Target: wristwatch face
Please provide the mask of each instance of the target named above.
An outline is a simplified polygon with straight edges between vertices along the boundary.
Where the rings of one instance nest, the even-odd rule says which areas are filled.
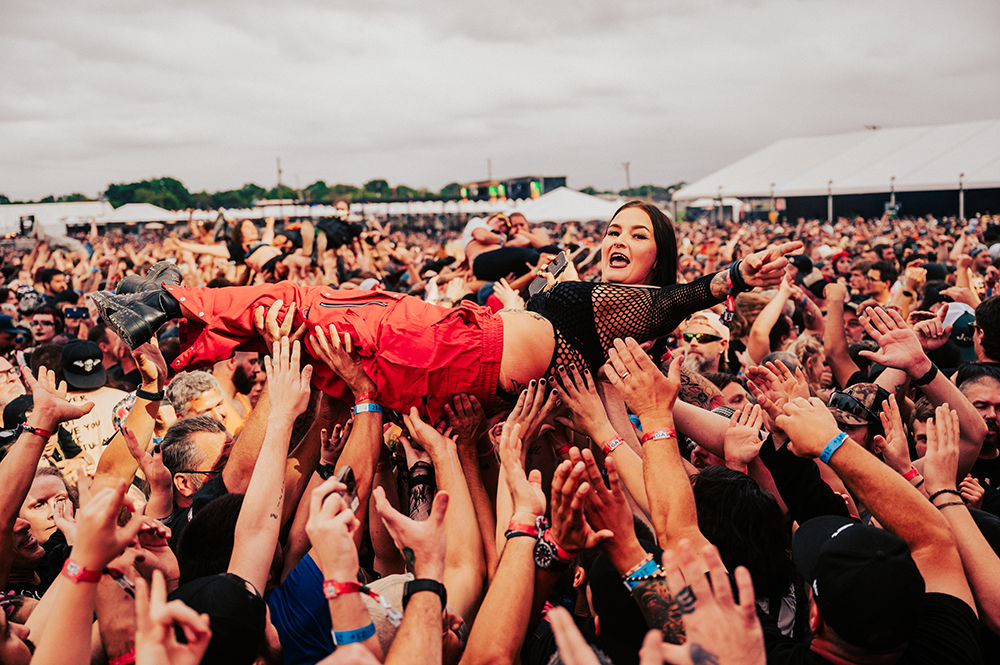
[[[554,552],[549,543],[544,538],[539,538],[536,542],[533,552],[535,562],[537,566],[546,570],[550,569],[555,560]]]

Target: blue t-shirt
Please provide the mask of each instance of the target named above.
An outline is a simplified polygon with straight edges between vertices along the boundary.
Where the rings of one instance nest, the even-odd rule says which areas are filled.
[[[295,567],[281,584],[266,596],[271,615],[271,620],[280,637],[286,665],[313,665],[327,657],[334,649],[332,634],[332,624],[328,604],[322,589],[324,579],[322,573],[308,553]]]

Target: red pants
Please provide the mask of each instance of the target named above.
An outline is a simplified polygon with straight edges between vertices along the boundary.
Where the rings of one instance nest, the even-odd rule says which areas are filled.
[[[254,325],[254,312],[259,305],[267,309],[277,300],[284,302],[278,315],[281,321],[292,301],[296,303],[293,331],[306,321],[310,332],[318,324],[328,333],[328,325],[333,322],[340,333],[349,333],[367,374],[377,385],[379,402],[384,406],[405,413],[413,406],[433,422],[441,416],[443,406],[457,394],[473,394],[487,410],[493,405],[498,385],[504,334],[500,318],[486,308],[466,304],[454,309],[445,309],[409,296],[387,292],[341,291],[325,287],[300,287],[288,281],[260,286],[192,289],[170,286],[166,289],[197,317],[181,321],[181,354],[171,365],[177,370],[200,368],[228,358],[236,351],[270,352]],[[313,385],[329,395],[349,402],[354,399],[346,385],[324,362],[314,361]]]

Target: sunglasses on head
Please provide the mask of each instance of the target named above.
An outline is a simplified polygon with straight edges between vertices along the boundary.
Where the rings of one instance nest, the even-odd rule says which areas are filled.
[[[831,395],[828,405],[831,408],[835,408],[873,424],[877,425],[881,423],[880,416],[882,410],[881,406],[883,401],[889,397],[889,393],[879,386],[874,403],[875,409],[874,411],[865,406],[862,402],[852,395],[844,392],[834,391]]]
[[[718,341],[722,339],[720,336],[714,335],[707,333],[683,333],[683,337],[684,341],[689,343],[693,341],[704,344],[706,343]]]

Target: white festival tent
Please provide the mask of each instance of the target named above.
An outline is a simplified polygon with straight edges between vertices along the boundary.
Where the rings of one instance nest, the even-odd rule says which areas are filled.
[[[797,197],[897,192],[995,188],[1000,187],[1000,120],[928,126],[885,128],[818,137],[789,138],[779,141],[676,191],[673,200],[684,201],[706,197],[717,199],[721,196],[745,198]]]
[[[532,223],[547,222],[559,223],[572,221],[585,222],[595,220],[608,221],[621,204],[621,201],[611,201],[574,190],[567,187],[560,187],[533,200],[526,200],[518,204],[515,210],[524,214],[527,220]]]

